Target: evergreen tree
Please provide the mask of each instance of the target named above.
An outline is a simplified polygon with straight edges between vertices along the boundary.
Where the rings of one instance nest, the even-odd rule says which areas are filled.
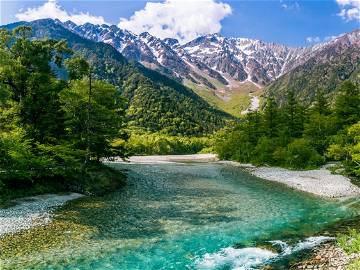
[[[29,40],[31,28],[23,26],[15,29],[10,37],[11,42],[6,43],[8,33],[1,32],[3,36],[0,40],[5,40],[2,49],[13,61],[2,67],[2,71],[0,75],[0,82],[3,87],[7,87],[10,91],[12,100],[19,103],[19,115],[28,137],[40,143],[49,142],[53,143],[60,138],[63,133],[64,127],[61,120],[63,113],[60,107],[58,93],[65,87],[65,83],[57,79],[49,63],[53,63],[59,67],[62,66],[63,55],[69,51],[64,41],[44,40]]]
[[[334,108],[334,114],[336,122],[338,128],[343,128],[344,126],[348,126],[357,122],[360,117],[360,87],[349,81],[345,81],[339,88],[339,94],[336,96]]]
[[[304,107],[299,104],[296,99],[293,92],[292,91],[288,91],[287,96],[287,100],[284,109],[284,120],[286,132],[290,138],[296,138],[301,137],[303,131],[303,127],[305,118],[305,111]]]
[[[124,156],[124,147],[115,147],[111,144],[115,138],[126,138],[123,128],[125,117],[125,102],[116,88],[110,84],[100,81],[96,81],[91,84],[89,79],[81,79],[91,75],[87,62],[79,58],[68,60],[69,81],[57,78],[57,71],[64,73],[63,58],[71,56],[71,52],[64,41],[46,40],[30,40],[31,29],[27,27],[21,27],[16,29],[11,33],[5,30],[0,30],[0,193],[6,188],[27,188],[40,184],[44,186],[63,183],[69,181],[86,181],[94,170],[98,173],[107,170],[101,164],[93,162],[84,164],[85,156],[87,147],[91,155],[91,160],[99,161],[104,156]],[[89,84],[94,92],[89,94]],[[84,136],[84,123],[87,128]],[[65,189],[66,185],[60,184]]]
[[[116,139],[122,138],[126,139],[126,135],[122,130],[124,126],[125,105],[125,101],[113,85],[100,81],[92,81],[92,93],[90,103],[90,118],[88,118],[89,86],[89,79],[76,80],[71,83],[68,89],[62,91],[60,95],[63,109],[66,113],[66,119],[65,123],[67,127],[68,139],[73,142],[74,146],[78,149],[90,151],[90,159],[98,161],[103,157],[120,155],[124,155],[123,149],[113,149],[112,142]]]
[[[266,105],[264,109],[264,116],[263,114],[264,122],[264,127],[267,134],[271,139],[277,135],[278,121],[278,106],[273,96],[269,96],[266,101]]]
[[[326,115],[330,114],[330,111],[328,99],[326,97],[323,89],[319,89],[316,91],[315,100],[313,103],[312,111],[317,113],[321,115]]]
[[[304,135],[307,139],[315,148],[319,153],[324,154],[329,145],[329,136],[334,134],[336,131],[334,123],[334,118],[330,115],[331,111],[327,100],[322,89],[317,89],[316,96],[313,105],[309,111],[308,119],[304,126]]]

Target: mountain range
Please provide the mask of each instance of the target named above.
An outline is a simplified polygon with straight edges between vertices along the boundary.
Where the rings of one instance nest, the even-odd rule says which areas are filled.
[[[69,21],[62,24],[69,30],[85,38],[98,42],[103,42],[111,45],[124,55],[128,60],[139,62],[149,68],[171,77],[191,88],[210,103],[238,116],[250,105],[249,93],[258,94],[264,93],[274,95],[280,99],[284,96],[284,91],[293,90],[300,99],[309,103],[314,95],[314,88],[324,88],[328,93],[332,92],[340,81],[350,78],[358,80],[360,60],[360,29],[343,35],[323,43],[308,47],[293,47],[272,43],[267,43],[260,40],[244,38],[231,38],[223,37],[218,34],[212,34],[199,37],[185,44],[180,44],[178,40],[169,38],[160,39],[145,32],[138,35],[121,29],[116,26],[85,24],[79,26]]]
[[[89,24],[77,25],[71,21],[63,22],[57,20],[45,19],[31,22],[20,22],[4,26],[9,29],[22,25],[30,25],[33,29],[33,37],[41,38],[65,39],[76,53],[80,53],[92,61],[98,78],[104,79],[118,86],[129,101],[128,117],[132,124],[153,131],[162,131],[172,134],[180,133],[189,135],[209,133],[224,125],[225,121],[232,118],[229,114],[236,116],[246,113],[249,109],[256,110],[261,104],[261,97],[272,95],[281,103],[286,96],[286,91],[294,91],[295,96],[305,104],[310,104],[317,88],[323,88],[330,98],[341,81],[348,79],[360,82],[360,28],[323,43],[308,47],[292,47],[245,38],[229,38],[214,34],[199,37],[185,44],[180,44],[175,38],[160,39],[146,32],[138,35],[114,26]]]

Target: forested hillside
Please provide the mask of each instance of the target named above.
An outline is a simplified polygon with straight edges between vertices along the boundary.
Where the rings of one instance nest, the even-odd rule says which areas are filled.
[[[130,126],[142,127],[151,132],[160,131],[172,135],[193,135],[208,134],[224,126],[226,119],[230,117],[226,114],[212,107],[193,92],[179,83],[166,77],[154,71],[149,70],[139,64],[133,63],[128,63],[126,59],[115,49],[111,45],[95,42],[82,38],[65,28],[54,20],[46,19],[44,20],[39,20],[28,23],[22,22],[5,26],[10,29],[20,25],[27,25],[32,27],[32,36],[38,38],[44,38],[46,37],[58,40],[65,39],[71,48],[75,53],[83,56],[88,60],[92,67],[95,78],[104,80],[115,85],[120,92],[128,101],[126,114]]]
[[[292,91],[287,91],[284,103],[280,106],[274,97],[270,96],[267,100],[263,111],[249,113],[242,122],[234,127],[226,129],[219,133],[215,148],[220,157],[224,159],[236,160],[245,163],[251,162],[257,165],[267,165],[287,167],[297,169],[309,169],[317,167],[328,161],[341,161],[347,173],[360,177],[360,86],[346,80],[337,89],[334,103],[330,104],[323,90],[318,90],[313,103],[308,108],[299,102]]]
[[[360,30],[356,30],[325,44],[321,44],[316,47],[310,53],[311,57],[303,63],[279,78],[265,89],[265,94],[274,96],[280,103],[284,102],[287,91],[292,91],[297,99],[307,105],[311,104],[315,97],[316,91],[319,87],[324,89],[326,95],[330,100],[335,97],[337,88],[343,81],[348,80],[359,83],[360,81]]]

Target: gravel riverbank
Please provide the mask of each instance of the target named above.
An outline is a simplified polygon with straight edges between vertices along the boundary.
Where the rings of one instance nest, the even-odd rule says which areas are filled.
[[[181,162],[214,162],[219,160],[216,154],[190,154],[188,155],[162,155],[140,156],[132,156],[126,159],[126,161],[125,161],[121,158],[114,158],[111,160],[107,160],[104,162],[122,162],[138,164],[149,164],[158,163]]]
[[[31,228],[31,227],[45,225],[51,221],[52,217],[52,212],[54,209],[63,205],[68,201],[72,200],[77,199],[83,196],[83,195],[76,193],[72,193],[67,195],[61,195],[51,194],[28,197],[16,200],[14,202],[15,205],[10,207],[4,208],[0,208],[0,237],[5,234],[14,233]]]
[[[360,195],[360,188],[350,182],[352,181],[346,177],[341,175],[333,174],[326,168],[322,168],[314,170],[307,170],[305,171],[285,169],[277,167],[256,167],[250,164],[243,164],[231,161],[219,161],[217,155],[213,154],[195,154],[193,155],[168,155],[146,156],[133,156],[128,159],[127,162],[134,163],[142,163],[146,164],[157,163],[182,162],[217,162],[234,166],[238,166],[243,168],[253,175],[266,180],[278,182],[298,190],[310,193],[327,198],[348,198]],[[124,162],[122,159],[115,159],[111,162]]]
[[[246,169],[252,174],[260,178],[285,184],[290,187],[296,189],[306,192],[313,193],[313,194],[328,198],[345,198],[354,197],[360,195],[360,188],[352,183],[347,177],[341,175],[333,174],[327,169],[323,168],[314,170],[298,171],[274,167],[258,167],[254,168],[250,167]]]

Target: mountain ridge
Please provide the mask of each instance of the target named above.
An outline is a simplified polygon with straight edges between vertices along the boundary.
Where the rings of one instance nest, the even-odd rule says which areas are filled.
[[[322,88],[330,88],[329,92],[333,92],[340,81],[347,79],[357,80],[357,75],[353,71],[358,69],[359,63],[356,50],[360,50],[360,28],[323,43],[307,47],[294,47],[278,44],[272,42],[268,43],[257,39],[226,37],[216,34],[204,35],[184,44],[180,44],[178,40],[170,38],[160,39],[146,32],[137,35],[129,31],[121,29],[114,25],[96,25],[89,23],[78,25],[70,21],[64,22],[53,20],[57,24],[61,25],[78,36],[97,42],[109,44],[124,56],[130,62],[139,63],[148,68],[167,76],[188,87],[212,105],[238,117],[248,109],[255,96],[266,95],[273,95],[281,100],[287,90],[292,90],[300,100],[310,103],[314,95],[315,89],[320,87],[316,84],[320,83]],[[352,56],[345,58],[341,56],[342,51],[352,48],[356,49]],[[334,78],[337,74],[341,74],[339,78]],[[337,59],[338,63],[334,63],[333,59]],[[308,68],[313,72],[305,72]],[[331,74],[325,74],[322,70]],[[324,78],[331,82],[325,82]]]
[[[108,81],[118,87],[120,92],[129,100],[127,115],[131,126],[144,128],[150,131],[160,131],[166,133],[175,135],[179,134],[186,135],[198,135],[210,133],[224,126],[226,119],[232,119],[229,115],[211,106],[190,89],[166,76],[142,66],[141,64],[129,62],[121,53],[109,44],[101,42],[96,42],[80,36],[70,31],[61,24],[51,19],[43,19],[30,22],[19,22],[2,27],[10,30],[22,25],[32,26],[33,38],[40,38],[65,39],[70,47],[75,53],[83,55],[86,59],[91,60],[94,70],[94,77],[100,79]]]
[[[259,39],[228,37],[224,37],[219,34],[210,34],[198,37],[191,41],[181,45],[178,40],[171,38],[160,39],[146,32],[137,35],[127,30],[121,29],[114,25],[96,25],[89,23],[82,25],[77,25],[69,21],[61,24],[63,24],[70,30],[89,39],[110,44],[123,54],[127,59],[142,62],[153,63],[164,68],[172,68],[172,63],[166,62],[170,58],[175,58],[180,66],[185,64],[189,67],[188,61],[191,63],[199,60],[214,72],[221,73],[227,73],[232,77],[237,77],[241,82],[247,79],[262,86],[263,86],[284,74],[288,71],[309,58],[316,51],[338,39],[351,33],[347,33],[341,36],[325,42],[306,47],[298,47],[279,44],[272,42],[265,42]],[[242,70],[232,70],[231,68],[223,66],[218,62],[209,54],[219,54],[223,59],[230,55],[230,62],[237,62]],[[250,69],[256,67],[268,72],[261,76]],[[216,74],[220,79],[222,74]],[[300,62],[294,63],[295,59]]]
[[[121,53],[130,61],[139,62],[145,66],[168,76],[191,88],[210,103],[229,112],[227,102],[235,97],[242,97],[232,103],[238,107],[234,115],[239,115],[251,105],[244,93],[262,93],[264,88],[265,95],[279,91],[278,96],[284,94],[284,87],[299,92],[296,87],[292,87],[290,83],[282,83],[280,88],[278,80],[283,82],[289,73],[296,72],[303,65],[308,66],[314,57],[330,63],[332,58],[336,57],[340,61],[344,61],[331,46],[343,46],[359,48],[359,29],[322,43],[307,47],[296,47],[262,41],[258,39],[227,37],[216,34],[210,34],[198,37],[191,41],[181,45],[178,40],[170,38],[160,39],[146,32],[137,35],[129,31],[120,29],[116,26],[86,24],[82,25],[77,25],[67,22],[67,26],[71,31],[95,41],[110,44]],[[324,68],[330,72],[339,72],[330,68]],[[351,77],[346,71],[344,79]],[[304,92],[298,96],[304,100]],[[315,78],[314,81],[322,81],[321,78]],[[316,60],[316,65],[321,64]],[[315,72],[316,76],[321,73]],[[305,76],[312,76],[312,73]],[[310,97],[314,96],[310,92]],[[250,86],[252,83],[255,87]]]

